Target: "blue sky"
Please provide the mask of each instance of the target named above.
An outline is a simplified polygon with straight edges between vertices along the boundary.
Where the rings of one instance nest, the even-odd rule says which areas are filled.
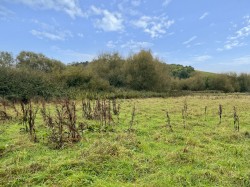
[[[142,49],[151,49],[154,55],[164,62],[186,65],[190,65],[199,70],[215,72],[250,72],[250,0],[80,0],[0,0],[0,50],[12,52],[15,56],[22,50],[32,51],[42,53],[51,58],[58,59],[65,63],[69,63],[73,61],[82,61],[91,60],[102,53],[109,52],[118,52],[125,57]]]

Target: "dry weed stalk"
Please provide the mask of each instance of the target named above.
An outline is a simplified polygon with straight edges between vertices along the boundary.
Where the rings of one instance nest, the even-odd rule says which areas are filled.
[[[185,98],[184,105],[182,111],[182,116],[184,128],[186,128],[186,123],[187,117],[188,113],[187,115],[187,110],[188,108],[186,99]]]
[[[239,116],[238,116],[236,107],[234,105],[233,110],[234,124],[234,129],[239,132],[239,127],[240,129],[239,125],[240,127],[239,122]]]
[[[120,104],[117,104],[116,99],[113,99],[112,101],[113,109],[113,113],[116,117],[117,115],[117,124],[119,124],[120,120],[120,116],[119,118],[120,114]]]
[[[82,100],[82,107],[83,117],[88,120],[96,120],[100,122],[100,129],[102,129],[106,130],[109,128],[111,128],[114,123],[113,116],[112,118],[112,113],[115,115],[117,115],[118,121],[119,123],[119,115],[120,105],[117,105],[115,100],[99,99],[98,97],[98,99],[92,102],[90,101],[92,100]]]
[[[81,137],[77,129],[76,124],[76,103],[72,101],[71,103],[69,100],[66,100],[65,103],[66,112],[65,113],[67,121],[67,125],[69,132],[69,136],[71,140],[71,142],[78,142],[81,138]]]
[[[207,106],[205,106],[205,114],[204,112],[205,116],[205,121],[207,121]]]
[[[92,113],[91,100],[87,99],[89,100],[83,99],[82,100],[82,107],[83,117],[87,119],[88,120],[93,119]]]
[[[218,110],[219,117],[220,121],[219,119],[219,124],[221,124],[222,114],[223,109],[221,104],[219,104],[219,112]]]
[[[128,131],[130,131],[128,132],[132,131],[132,127],[134,126],[135,120],[136,111],[135,104],[132,110],[131,119],[129,124],[130,124]]]
[[[29,110],[27,103],[21,102],[20,102],[22,114],[21,124],[25,127],[25,131],[28,132],[28,123],[27,125],[28,119],[28,108]]]
[[[168,112],[166,112],[166,117],[167,119],[166,124],[166,128],[169,128],[172,133],[173,131],[171,123],[170,117]]]
[[[53,126],[51,127],[52,131],[50,138],[50,142],[51,141],[54,143],[56,143],[56,148],[60,148],[62,147],[64,142],[63,135],[63,128],[64,122],[63,118],[64,114],[64,107],[65,109],[64,105],[58,106],[57,104],[56,107],[56,112],[55,127]]]
[[[29,102],[28,107],[27,119],[29,127],[28,128],[30,135],[31,136],[33,141],[36,142],[38,141],[36,134],[35,123],[36,116],[38,111],[38,107],[37,106],[35,110],[33,107],[32,102]]]
[[[50,110],[48,110],[46,105],[45,101],[42,101],[41,115],[42,115],[43,120],[47,127],[53,127],[54,124],[53,119],[50,113]]]

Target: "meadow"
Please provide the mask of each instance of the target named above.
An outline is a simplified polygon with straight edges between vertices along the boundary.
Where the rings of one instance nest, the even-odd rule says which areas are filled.
[[[0,122],[0,186],[158,186],[250,186],[250,95],[227,94],[213,95],[200,94],[202,95],[179,97],[132,99],[120,99],[116,101],[119,106],[119,116],[112,114],[112,120],[107,118],[103,121],[92,119],[86,119],[83,114],[81,100],[76,101],[76,128],[80,129],[80,123],[85,125],[78,133],[80,137],[77,141],[65,141],[59,146],[54,145],[51,139],[52,130],[46,127],[41,110],[43,108],[41,102],[33,105],[39,107],[35,120],[36,138],[34,142],[34,136],[24,130],[20,116],[15,118],[15,111],[11,108],[6,107],[6,112],[13,118]],[[56,103],[46,103],[53,118],[57,115]],[[239,122],[239,130],[234,128],[234,122]],[[21,111],[20,105],[16,109]]]

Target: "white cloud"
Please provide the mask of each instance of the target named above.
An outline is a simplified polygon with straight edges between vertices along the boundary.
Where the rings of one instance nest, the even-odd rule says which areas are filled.
[[[224,49],[228,50],[232,49],[236,47],[240,47],[245,45],[246,44],[237,40],[228,40],[224,46]]]
[[[204,43],[198,42],[196,43],[194,43],[193,46],[199,46],[204,45]]]
[[[204,14],[198,18],[201,20],[202,20],[208,16],[209,14],[209,12],[205,12],[206,13],[202,13]]]
[[[48,9],[64,12],[70,16],[72,18],[74,18],[78,16],[82,17],[84,14],[79,5],[79,4],[78,0],[14,0],[14,2],[22,3],[23,4],[29,6],[33,8]]]
[[[245,56],[238,58],[233,59],[233,61],[235,64],[242,65],[249,65],[250,63],[250,55],[246,56]]]
[[[171,2],[173,0],[164,0],[164,3],[163,1],[162,6],[168,6]]]
[[[182,43],[184,45],[188,45],[189,44],[196,39],[197,39],[197,36],[192,36],[192,37]]]
[[[140,5],[141,4],[141,0],[132,0],[131,3],[132,5],[136,7]]]
[[[141,6],[141,0],[136,0],[129,2],[131,1],[123,0],[119,0],[118,2],[120,3],[116,3],[117,5],[117,7],[120,13],[124,15],[134,16],[139,15],[141,14],[138,8],[137,8],[140,4]]]
[[[59,40],[64,41],[66,38],[71,37],[72,37],[72,36],[71,32],[67,31],[58,31],[55,33],[51,33],[46,31],[42,31],[34,30],[34,29],[30,31],[30,33],[40,39],[44,39],[45,38],[56,41],[57,40]]]
[[[105,9],[101,9],[94,6],[91,6],[91,9],[94,14],[98,16],[100,16],[103,18],[97,19],[95,21],[95,27],[101,29],[105,31],[122,31],[124,28],[123,24],[123,20],[121,14],[116,12],[111,12]]]
[[[250,36],[250,18],[249,16],[245,16],[244,19],[244,23],[243,27],[242,27],[235,32],[232,36],[227,37],[227,39],[223,47],[222,48],[218,48],[217,51],[231,50],[232,49],[238,47],[244,46],[246,45],[244,41],[244,39]]]
[[[212,56],[208,55],[200,55],[202,56],[197,56],[193,57],[193,60],[197,62],[203,62],[208,60],[212,58]]]
[[[64,41],[68,38],[73,37],[73,35],[70,31],[66,30],[63,30],[59,28],[59,26],[56,27],[55,24],[49,24],[41,22],[37,20],[32,20],[32,23],[36,24],[40,28],[36,29],[33,29],[29,32],[33,35],[40,39],[47,39],[55,41]]]
[[[105,45],[109,48],[112,49],[116,48],[117,44],[118,43],[111,41],[107,41],[109,42]]]
[[[77,36],[81,38],[85,37],[84,36],[84,34],[82,33],[78,33]]]
[[[4,19],[4,20],[8,19],[15,14],[14,13],[14,12],[10,10],[5,7],[0,5],[0,19]]]
[[[238,57],[240,58],[235,58],[228,62],[223,62],[219,64],[226,65],[231,65],[235,66],[244,65],[250,65],[250,55],[246,55],[248,56]]]
[[[51,24],[45,23],[40,21],[36,19],[32,19],[31,22],[35,24],[41,28],[41,29],[48,30],[52,31],[56,29],[56,24],[55,23]],[[56,22],[54,19],[53,22]],[[59,26],[58,24],[57,26]]]
[[[174,24],[174,20],[169,20],[168,17],[164,16],[158,16],[160,17],[155,16],[153,17],[147,16],[143,16],[136,20],[132,21],[132,23],[135,27],[142,28],[144,32],[149,34],[152,38],[156,38],[160,37],[165,34],[166,34],[168,28],[173,24]]]
[[[134,51],[146,48],[149,48],[153,46],[153,43],[142,41],[144,42],[133,41],[135,40],[131,40],[127,42],[126,43],[121,45],[121,48],[127,48],[131,50],[135,50]]]

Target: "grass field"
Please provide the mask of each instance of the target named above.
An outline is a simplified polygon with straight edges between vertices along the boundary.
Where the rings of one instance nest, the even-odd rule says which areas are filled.
[[[119,100],[121,107],[119,124],[114,126],[114,130],[106,132],[92,131],[85,131],[80,142],[73,144],[68,144],[61,149],[52,149],[43,138],[45,131],[40,112],[36,121],[39,143],[34,143],[29,139],[29,135],[20,131],[21,125],[16,122],[6,122],[0,125],[0,186],[7,186],[158,186],[250,186],[250,96],[245,95],[209,96],[203,95],[172,98],[160,98]],[[240,132],[234,131],[233,107],[236,106],[240,124]],[[134,104],[136,109],[133,131],[128,131],[130,123],[132,110]],[[187,111],[186,128],[183,127],[182,110],[186,99]],[[173,131],[166,127],[167,122],[166,111],[168,111]],[[222,120],[220,125],[218,111],[220,103],[223,107]],[[80,101],[78,105],[78,119],[81,120],[80,107]],[[207,106],[207,115],[205,120],[205,106]]]

